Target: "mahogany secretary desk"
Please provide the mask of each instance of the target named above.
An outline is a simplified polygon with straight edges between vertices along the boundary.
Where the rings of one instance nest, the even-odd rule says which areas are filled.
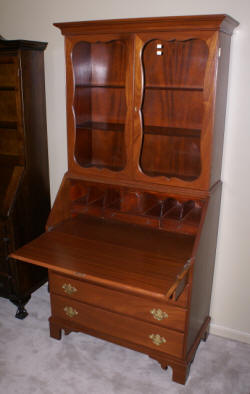
[[[227,15],[192,16],[57,23],[65,38],[67,81],[68,171],[65,175],[47,223],[47,232],[11,255],[15,258],[49,268],[51,300],[50,334],[60,340],[62,328],[66,334],[72,331],[84,332],[147,354],[158,361],[163,368],[172,367],[174,381],[184,384],[188,375],[189,368],[201,339],[205,339],[209,328],[209,310],[216,245],[221,189],[220,177],[225,115],[230,42],[232,31],[239,24]]]

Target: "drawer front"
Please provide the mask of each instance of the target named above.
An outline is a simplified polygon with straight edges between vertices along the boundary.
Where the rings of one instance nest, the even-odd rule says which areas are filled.
[[[75,279],[73,279],[51,272],[50,275],[50,288],[52,293],[65,296],[66,295],[72,299],[77,300],[104,308],[108,310],[131,316],[141,320],[147,321],[164,327],[168,327],[177,330],[184,331],[185,328],[186,310],[181,308],[173,307],[161,302],[120,292],[99,286]]]
[[[16,92],[14,91],[7,91],[2,90],[4,91],[0,91],[0,121],[3,122],[17,122],[18,118],[17,111]]]
[[[15,87],[17,84],[18,70],[18,65],[14,63],[12,63],[13,59],[5,63],[0,62],[0,87],[4,87],[8,88]]]
[[[52,295],[51,300],[52,316],[69,321],[78,325],[104,333],[113,337],[123,339],[135,344],[141,345],[156,350],[178,357],[182,357],[183,349],[183,342],[184,334],[177,331],[168,330],[168,329],[138,320],[119,314],[114,313],[92,306],[61,296]]]
[[[18,155],[22,155],[24,152],[24,145],[20,134],[17,129],[15,129],[1,128],[0,133],[0,154],[16,156]]]

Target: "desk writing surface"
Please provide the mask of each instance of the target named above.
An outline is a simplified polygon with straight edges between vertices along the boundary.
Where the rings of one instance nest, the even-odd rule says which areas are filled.
[[[118,286],[139,289],[146,292],[165,295],[183,269],[184,264],[191,256],[194,241],[194,237],[170,233],[162,231],[149,229],[138,226],[83,216],[68,220],[11,254],[11,257],[27,262],[46,267],[52,270],[71,275],[78,275],[84,279],[99,282],[114,283]]]

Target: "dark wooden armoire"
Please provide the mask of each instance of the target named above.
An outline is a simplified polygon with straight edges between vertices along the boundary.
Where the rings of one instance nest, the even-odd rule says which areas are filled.
[[[0,296],[6,297],[19,307],[15,316],[22,319],[28,314],[24,307],[30,297],[32,292],[47,280],[47,272],[45,268],[37,267],[24,263],[9,262],[8,254],[33,239],[44,231],[50,208],[50,197],[48,163],[46,119],[44,74],[44,53],[47,43],[21,40],[10,40],[0,39],[0,179]]]

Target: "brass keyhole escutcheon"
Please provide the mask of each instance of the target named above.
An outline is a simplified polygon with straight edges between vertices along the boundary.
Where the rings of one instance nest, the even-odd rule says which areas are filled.
[[[62,287],[65,293],[69,295],[71,295],[77,291],[77,289],[75,287],[70,284],[64,283]]]
[[[77,315],[78,315],[78,311],[75,309],[71,307],[67,306],[65,306],[64,309],[65,314],[71,318]]]
[[[160,321],[166,318],[168,318],[168,314],[160,309],[155,309],[155,308],[150,311],[150,312],[156,320]]]
[[[158,334],[152,334],[148,336],[150,337],[148,338],[152,339],[152,341],[156,346],[160,346],[162,344],[166,343],[166,339],[163,337],[162,337]]]

